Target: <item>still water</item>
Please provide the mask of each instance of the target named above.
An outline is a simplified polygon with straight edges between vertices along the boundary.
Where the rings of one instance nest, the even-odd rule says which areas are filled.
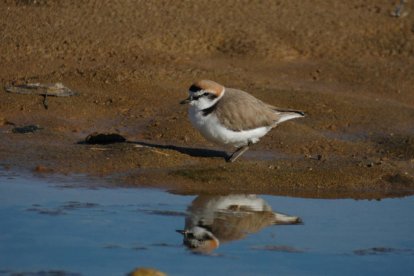
[[[307,199],[264,195],[194,196],[180,196],[153,189],[94,188],[90,185],[78,185],[86,180],[82,177],[50,178],[41,178],[0,171],[0,275],[80,275],[125,275],[137,267],[152,267],[171,275],[389,275],[410,275],[414,269],[414,197],[373,201]],[[183,230],[188,232],[195,227],[201,228],[204,234],[214,245],[205,250],[190,249],[183,244]],[[280,224],[273,225],[272,218],[276,216]]]

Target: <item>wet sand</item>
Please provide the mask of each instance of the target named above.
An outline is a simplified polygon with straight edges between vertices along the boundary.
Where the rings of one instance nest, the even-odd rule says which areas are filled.
[[[376,198],[409,195],[414,193],[414,8],[411,1],[403,6],[407,16],[393,17],[391,13],[399,1],[377,1],[373,3],[353,0],[342,3],[335,1],[295,1],[260,4],[248,1],[198,1],[185,3],[165,1],[98,1],[7,1],[1,3],[0,83],[0,164],[7,168],[20,168],[40,173],[75,174],[83,173],[104,177],[110,185],[128,185],[164,188],[182,194],[254,193],[327,198],[347,197],[358,198]],[[199,79],[211,79],[230,87],[242,89],[273,105],[304,110],[308,116],[304,119],[286,122],[275,129],[234,164],[224,162],[223,149],[205,141],[189,124],[186,108],[177,104],[184,98],[191,83]],[[80,94],[72,97],[49,97],[47,111],[43,105],[43,96],[7,94],[3,87],[14,82],[62,83]],[[93,132],[118,133],[127,138],[127,143],[107,145],[78,144]],[[38,125],[43,129],[31,134],[18,134],[11,131],[15,126]]]

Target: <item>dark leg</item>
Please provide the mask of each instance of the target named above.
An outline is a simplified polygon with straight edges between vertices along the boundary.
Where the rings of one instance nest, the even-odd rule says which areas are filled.
[[[245,152],[249,149],[250,142],[248,145],[244,146],[243,146],[239,148],[234,152],[233,153],[232,155],[228,157],[226,161],[228,162],[232,162],[236,161],[238,157],[239,157]]]

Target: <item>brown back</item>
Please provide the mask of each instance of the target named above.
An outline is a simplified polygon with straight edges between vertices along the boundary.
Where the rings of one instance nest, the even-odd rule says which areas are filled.
[[[281,116],[269,105],[243,91],[227,87],[224,94],[215,107],[215,111],[221,123],[228,128],[235,131],[250,130],[258,127],[269,126],[275,126]]]

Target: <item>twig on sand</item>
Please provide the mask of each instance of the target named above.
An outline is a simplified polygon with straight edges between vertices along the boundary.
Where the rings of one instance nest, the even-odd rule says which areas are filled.
[[[139,148],[147,148],[151,151],[155,153],[160,154],[165,156],[169,156],[170,155],[166,153],[152,148],[152,147],[141,145],[134,145],[134,147]]]
[[[391,13],[391,16],[396,17],[398,18],[407,16],[408,14],[408,12],[406,11],[404,11],[404,6],[406,2],[407,4],[407,0],[400,0],[400,2],[396,5],[394,9]]]
[[[103,148],[95,147],[91,147],[90,150],[101,151],[106,151],[111,149],[108,148]]]

